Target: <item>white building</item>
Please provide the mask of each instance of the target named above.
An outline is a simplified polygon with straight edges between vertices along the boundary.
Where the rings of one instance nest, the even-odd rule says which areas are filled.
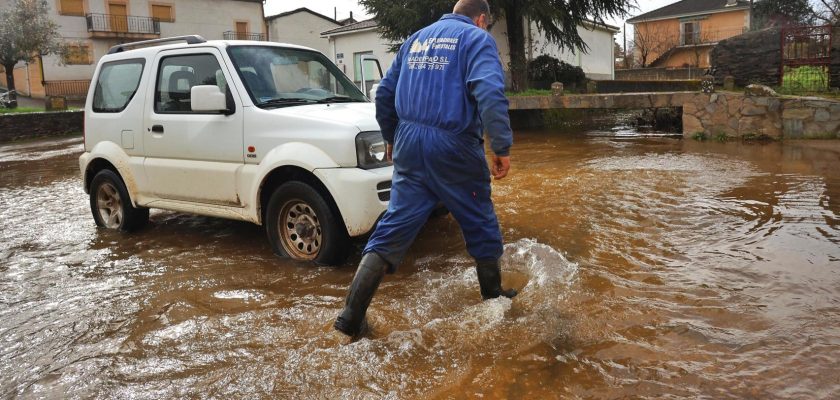
[[[369,19],[322,32],[321,35],[329,41],[330,49],[327,53],[346,75],[357,84],[361,82],[361,56],[366,55],[374,55],[380,62],[384,74],[396,57],[395,53],[390,52],[391,44],[381,37],[377,31],[378,25],[373,19]],[[379,79],[378,74],[366,66],[366,80]]]
[[[600,25],[593,22],[589,22],[577,27],[578,33],[588,47],[587,52],[583,52],[560,48],[560,46],[547,40],[534,23],[525,24],[531,26],[525,35],[527,47],[526,54],[529,60],[544,54],[552,56],[571,65],[581,67],[588,78],[595,80],[613,80],[615,76],[615,36],[621,29],[607,25]],[[505,18],[501,17],[497,19],[491,30],[491,34],[496,40],[498,48],[501,54],[503,65],[507,66],[510,60]]]
[[[320,51],[325,54],[332,54],[329,41],[319,33],[343,26],[340,22],[306,8],[301,8],[272,16],[266,19],[269,35],[272,41],[309,47]]]
[[[527,48],[526,53],[529,60],[541,55],[547,54],[573,65],[581,67],[589,78],[595,80],[614,80],[614,64],[615,56],[614,35],[619,32],[619,28],[591,23],[578,27],[578,32],[589,48],[587,53],[562,49],[557,45],[546,40],[533,23],[529,23],[530,28],[526,35]],[[330,49],[327,53],[350,78],[358,83],[362,80],[359,67],[361,55],[370,54],[378,58],[384,71],[388,69],[395,58],[395,54],[390,52],[391,43],[380,37],[377,31],[378,24],[371,19],[321,32],[322,36],[330,41]],[[490,31],[496,40],[502,62],[507,72],[510,58],[505,19],[500,17]],[[366,65],[366,73],[368,79],[374,78]]]
[[[38,98],[47,95],[59,95],[74,97],[85,95],[98,60],[114,45],[128,42],[176,36],[198,34],[209,40],[232,39],[267,40],[263,9],[263,0],[48,0],[50,18],[60,26],[59,33],[72,50],[63,61],[55,56],[45,56],[42,63],[20,64],[15,68],[15,81],[18,92]],[[9,7],[12,0],[0,0],[0,7]],[[0,74],[0,85],[6,86],[4,74]]]

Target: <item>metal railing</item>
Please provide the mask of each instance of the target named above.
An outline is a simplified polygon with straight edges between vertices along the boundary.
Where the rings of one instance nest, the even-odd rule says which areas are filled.
[[[707,31],[702,30],[690,33],[682,32],[680,34],[679,46],[691,46],[713,44],[729,38],[743,34],[747,32],[747,28],[734,28],[730,29],[726,29]]]
[[[832,85],[832,54],[833,28],[829,26],[806,26],[787,28],[783,29],[781,33],[782,62],[781,69],[781,85],[780,90],[784,93],[795,93],[820,92],[829,90]]]
[[[151,34],[160,35],[160,21],[150,17],[103,14],[86,14],[87,26],[89,32],[128,33],[135,34]]]
[[[45,92],[46,96],[60,96],[72,99],[82,99],[86,97],[91,80],[64,80],[62,81],[48,81],[44,82]]]
[[[224,40],[242,40],[263,41],[267,40],[265,34],[260,33],[246,32],[224,31],[223,36]]]

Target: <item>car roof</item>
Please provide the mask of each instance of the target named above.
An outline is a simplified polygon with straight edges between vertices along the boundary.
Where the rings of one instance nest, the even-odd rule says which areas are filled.
[[[318,50],[303,46],[285,43],[261,41],[233,40],[212,40],[204,42],[193,44],[180,43],[155,45],[128,50],[121,51],[103,56],[100,62],[113,61],[136,58],[153,58],[158,52],[183,49],[186,50],[195,48],[212,47],[220,49],[237,46],[260,46],[304,50],[318,52]]]

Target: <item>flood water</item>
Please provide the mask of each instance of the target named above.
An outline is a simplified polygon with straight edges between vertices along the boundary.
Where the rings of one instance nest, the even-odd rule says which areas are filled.
[[[837,399],[840,387],[840,142],[790,142],[783,144],[702,143],[659,137],[635,137],[619,131],[564,134],[547,131],[517,132],[511,178],[494,183],[494,195],[506,242],[503,269],[505,284],[520,290],[519,297],[481,302],[476,277],[455,222],[449,216],[430,221],[397,274],[386,277],[370,309],[371,335],[353,343],[331,330],[358,260],[358,252],[341,268],[316,267],[274,258],[259,227],[244,223],[153,210],[150,227],[130,236],[96,229],[77,174],[81,138],[0,146],[0,398],[380,398],[641,399],[672,398]]]

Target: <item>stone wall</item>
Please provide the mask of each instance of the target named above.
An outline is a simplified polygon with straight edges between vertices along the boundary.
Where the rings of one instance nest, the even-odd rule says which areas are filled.
[[[721,41],[711,52],[711,65],[717,68],[716,76],[719,85],[723,83],[723,78],[730,75],[734,77],[736,85],[745,87],[750,84],[761,84],[769,86],[778,86],[781,81],[781,32],[777,27],[748,33]]]
[[[51,112],[8,114],[0,114],[0,142],[4,142],[32,138],[63,135],[74,133],[82,133],[84,115],[82,111],[64,111],[60,112]]]
[[[730,137],[765,136],[776,139],[821,138],[840,138],[840,102],[815,98],[750,97],[739,94],[719,93],[708,95],[699,94],[690,101],[683,104],[683,131],[686,138],[699,133],[709,136],[725,135]]]

